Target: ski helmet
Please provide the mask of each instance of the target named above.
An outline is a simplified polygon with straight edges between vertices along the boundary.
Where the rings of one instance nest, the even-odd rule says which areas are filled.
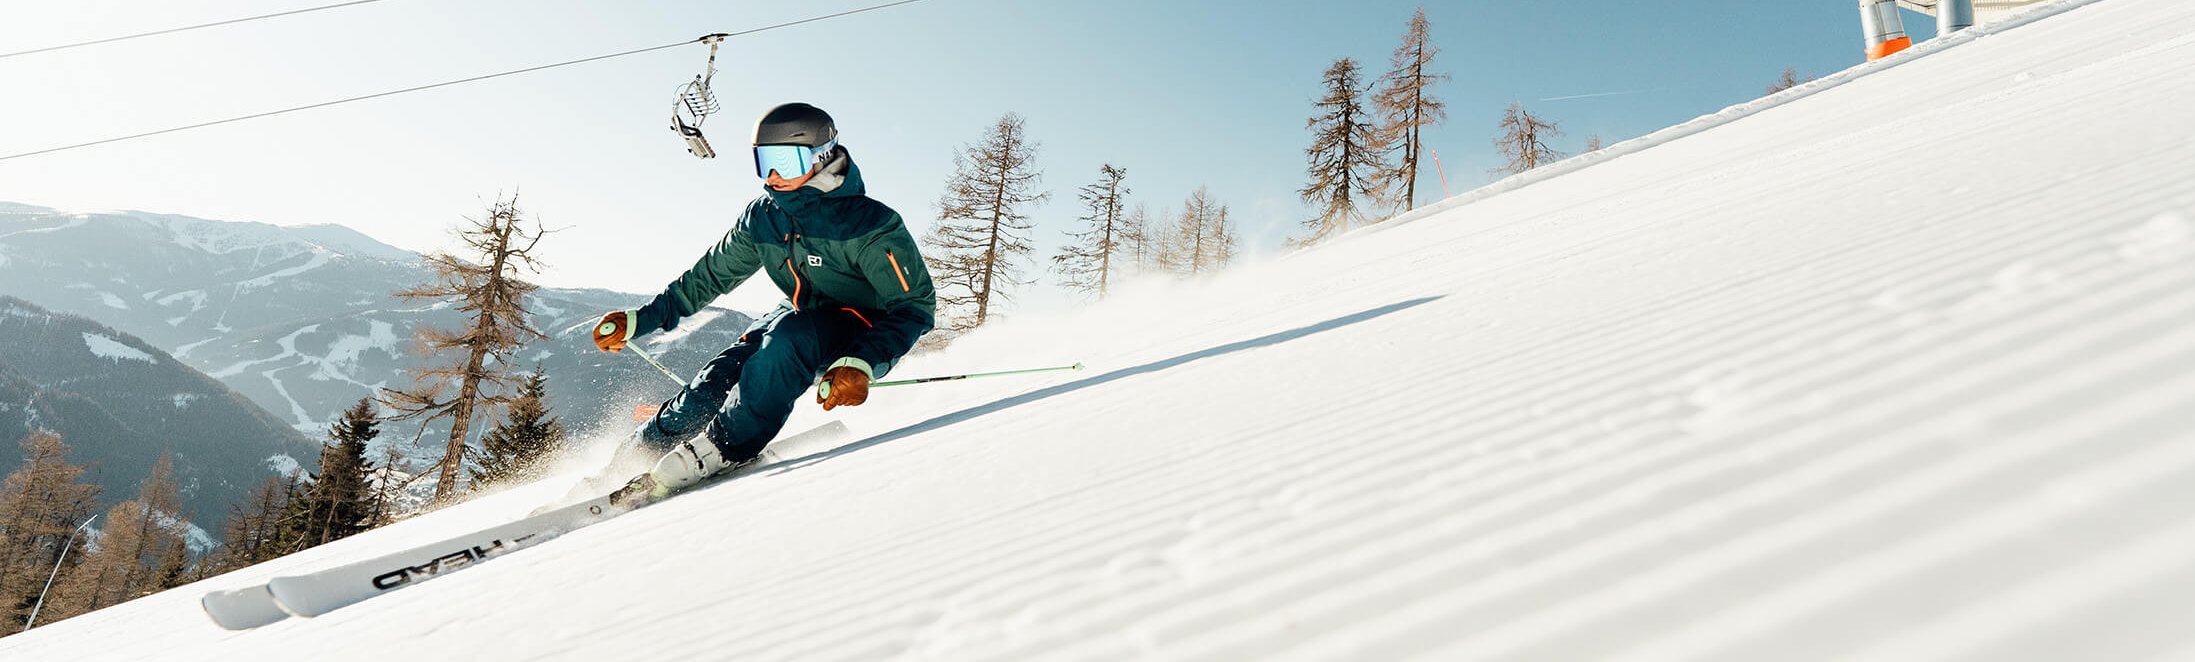
[[[759,120],[755,130],[753,145],[800,145],[812,147],[821,147],[835,140],[837,133],[833,119],[824,111],[809,104],[796,102],[780,105],[770,110]]]

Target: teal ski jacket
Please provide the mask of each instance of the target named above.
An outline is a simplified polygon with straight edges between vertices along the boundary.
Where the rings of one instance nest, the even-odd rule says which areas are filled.
[[[635,334],[674,329],[677,323],[762,270],[788,299],[780,305],[799,311],[847,309],[871,327],[845,351],[845,356],[867,362],[874,378],[880,378],[934,326],[935,291],[925,264],[901,216],[887,206],[866,196],[862,175],[849,155],[841,154],[845,167],[842,184],[825,193],[810,185],[788,192],[772,190],[750,203],[732,229],[688,270],[636,313]]]

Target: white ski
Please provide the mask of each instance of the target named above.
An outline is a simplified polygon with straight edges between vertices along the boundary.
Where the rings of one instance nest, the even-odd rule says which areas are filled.
[[[472,566],[652,503],[643,495],[629,496],[621,490],[443,541],[318,572],[271,578],[266,584],[211,592],[202,598],[201,605],[216,624],[235,631],[274,623],[292,615],[311,617]],[[754,461],[706,481],[695,487],[715,484],[780,465],[780,447],[789,452],[840,436],[847,431],[843,424],[835,421],[779,441]]]

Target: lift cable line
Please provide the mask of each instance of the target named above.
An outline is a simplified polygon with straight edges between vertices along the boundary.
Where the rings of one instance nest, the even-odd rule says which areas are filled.
[[[227,124],[432,89],[452,86],[602,60],[617,58],[746,35],[914,3],[923,0],[898,0],[893,2],[728,33],[716,33],[674,43],[507,71],[282,109],[117,137],[2,156],[0,161],[4,161]]]
[[[378,2],[383,0],[354,0],[347,2],[213,22],[66,44],[8,53],[0,53],[0,59],[116,42],[247,22]]]

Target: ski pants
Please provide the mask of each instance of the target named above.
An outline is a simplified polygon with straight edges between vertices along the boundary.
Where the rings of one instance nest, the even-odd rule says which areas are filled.
[[[862,314],[850,308],[835,307],[795,310],[785,304],[755,322],[736,342],[712,360],[640,430],[641,442],[661,452],[703,431],[729,461],[743,461],[756,456],[774,438],[792,412],[797,400],[869,326]]]

